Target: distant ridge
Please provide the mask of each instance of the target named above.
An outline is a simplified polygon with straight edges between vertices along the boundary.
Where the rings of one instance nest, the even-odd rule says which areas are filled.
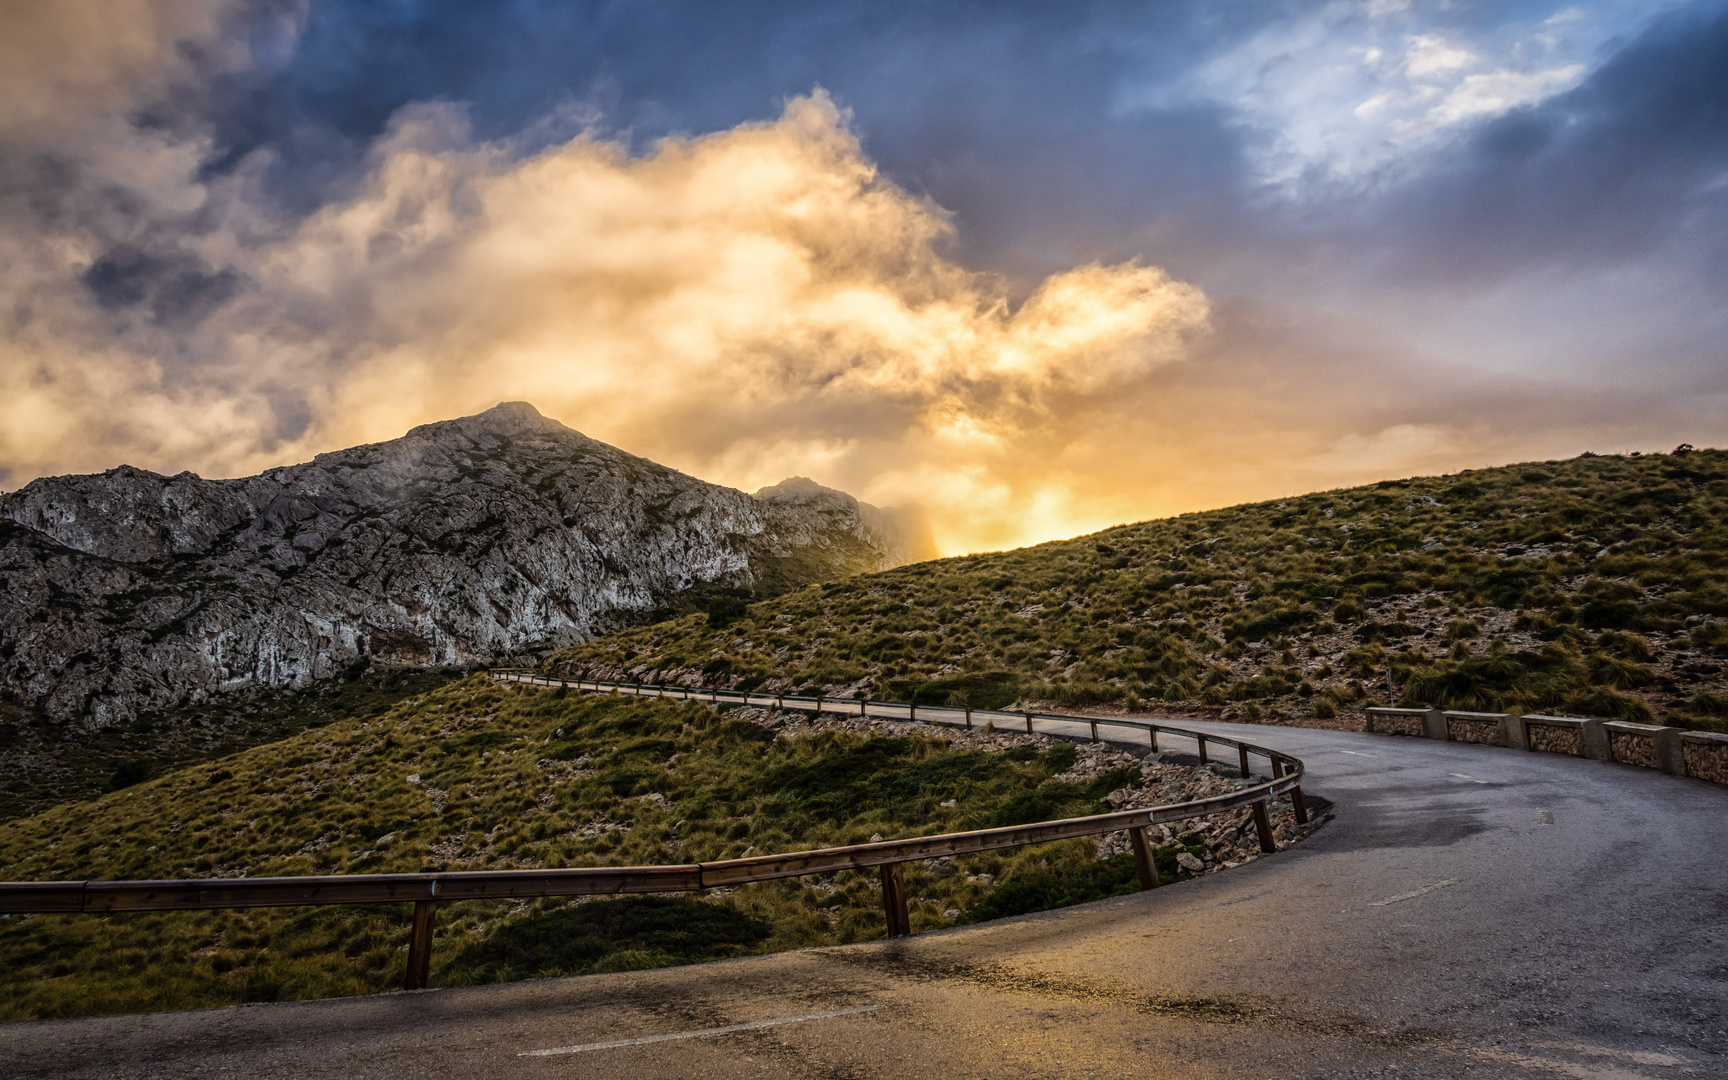
[[[592,678],[676,682],[1002,707],[1016,701],[1359,729],[1364,705],[1386,703],[1389,677],[1398,704],[1490,711],[1554,712],[1728,731],[1728,452],[1680,446],[1673,454],[1595,455],[1379,483],[1134,524],[1024,549],[928,562],[756,603],[722,631],[697,619],[642,627],[563,650],[549,661],[552,671]]]

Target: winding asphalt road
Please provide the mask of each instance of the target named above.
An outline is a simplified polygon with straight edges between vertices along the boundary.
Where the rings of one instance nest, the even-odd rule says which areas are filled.
[[[1197,723],[1187,725],[1280,748],[1306,761],[1305,792],[1332,800],[1336,818],[1300,845],[1216,875],[1096,904],[905,939],[664,970],[321,1002],[13,1025],[0,1028],[0,1075],[11,1077],[261,1076],[266,1077],[944,1077],[1564,1077],[1592,1079],[1728,1076],[1728,788],[1624,766],[1549,755],[1363,734]]]

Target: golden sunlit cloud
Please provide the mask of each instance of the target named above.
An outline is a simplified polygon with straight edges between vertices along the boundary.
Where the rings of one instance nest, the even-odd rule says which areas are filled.
[[[208,70],[245,69],[248,47],[222,35],[225,3],[185,0],[16,4],[0,12],[1,168],[49,170],[29,186],[31,205],[0,198],[0,483],[127,464],[235,476],[519,399],[593,436],[713,481],[751,489],[803,474],[881,505],[923,505],[945,554],[1024,544],[1159,515],[1400,475],[1576,450],[1620,423],[1635,440],[1635,401],[1565,403],[1555,388],[1450,379],[1445,365],[1355,325],[1203,291],[1143,262],[1085,263],[1015,288],[957,262],[948,213],[879,175],[839,107],[821,90],[788,102],[779,118],[635,150],[592,130],[539,149],[474,140],[458,105],[414,105],[400,111],[345,194],[308,217],[286,217],[263,192],[268,150],[217,176],[205,173],[209,135],[133,123],[139,105],[172,93],[194,53]],[[42,60],[66,41],[80,62],[60,68]],[[1548,410],[1540,428],[1518,417],[1533,401]]]
[[[160,326],[135,329],[125,349],[36,358],[46,378],[20,390],[21,407],[14,435],[10,453],[75,440],[89,408],[110,408],[128,419],[120,438],[154,442],[155,455],[218,474],[398,431],[519,398],[596,437],[723,483],[754,487],[804,473],[884,504],[924,503],[945,552],[1044,539],[1096,524],[1072,478],[1024,464],[1057,456],[1076,407],[1183,357],[1186,339],[1205,326],[1208,305],[1200,291],[1146,265],[1085,266],[1052,276],[1016,305],[997,281],[968,271],[941,254],[951,230],[942,210],[880,178],[832,101],[821,91],[789,102],[781,118],[699,138],[665,140],[640,157],[611,140],[585,135],[524,160],[468,138],[459,109],[431,105],[407,110],[377,147],[364,189],[279,237],[246,248],[221,229],[198,239],[203,259],[243,274],[249,288],[183,338],[201,360],[198,386],[179,390],[137,346],[165,342]],[[286,446],[245,429],[290,387],[310,387],[311,424]]]

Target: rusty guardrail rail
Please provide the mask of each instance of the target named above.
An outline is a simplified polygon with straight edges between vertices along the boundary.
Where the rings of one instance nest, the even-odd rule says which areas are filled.
[[[1237,748],[1242,777],[1250,776],[1248,754],[1264,755],[1273,779],[1230,793],[1181,803],[1048,822],[684,865],[191,880],[131,881],[0,882],[0,914],[64,914],[405,902],[414,903],[405,989],[421,989],[429,976],[436,904],[465,900],[682,892],[844,870],[879,868],[889,937],[910,935],[910,919],[900,865],[908,861],[989,851],[1127,830],[1143,890],[1160,885],[1145,827],[1251,807],[1262,852],[1276,851],[1267,805],[1273,797],[1289,793],[1297,823],[1308,821],[1300,790],[1303,762],[1282,752],[1222,736],[1140,721],[965,709],[964,722],[972,727],[975,717],[1023,719],[1030,733],[1036,720],[1088,725],[1095,743],[1100,725],[1146,730],[1154,750],[1159,732],[1195,740],[1205,761],[1209,742]],[[497,682],[714,702],[733,701],[824,711],[824,704],[880,715],[899,709],[917,718],[917,705],[558,679],[517,671],[492,671]],[[924,720],[955,724],[961,709],[927,709]]]

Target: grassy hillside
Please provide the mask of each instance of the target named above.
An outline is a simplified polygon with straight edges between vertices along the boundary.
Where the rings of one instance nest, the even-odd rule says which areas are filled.
[[[0,706],[0,822],[37,813],[51,806],[92,797],[345,718],[378,715],[400,701],[461,677],[463,673],[369,667],[361,663],[342,676],[299,691],[267,690],[230,694],[149,714],[133,722],[92,730],[75,725],[58,724],[19,706]]]
[[[1004,734],[955,732],[941,740],[886,723],[807,723],[697,705],[497,687],[475,676],[394,706],[0,827],[0,880],[131,879],[643,864],[693,861],[1023,822],[1107,810],[1105,796],[1128,788],[1145,805],[1231,789],[1231,780],[1170,765],[1141,766],[1134,756]],[[398,905],[95,916],[0,916],[0,1020],[370,993],[401,984],[409,907]],[[455,904],[441,909],[433,986],[632,968],[879,937],[884,929],[875,875],[842,874],[717,890],[707,896]],[[914,929],[1052,907],[1133,889],[1132,859],[1087,840],[906,866]],[[1243,842],[1243,822],[1213,818],[1166,837],[1157,857],[1166,878],[1186,877],[1175,861],[1183,850],[1218,866]]]
[[[935,561],[815,587],[732,611],[719,610],[620,633],[553,655],[553,670],[646,680],[681,681],[999,706],[1015,700],[1197,711],[1234,719],[1347,724],[1368,704],[1385,703],[1388,669],[1400,703],[1473,709],[1559,711],[1723,730],[1728,724],[1728,453],[1707,449],[1667,455],[1595,456],[1403,480],[1118,527],[1085,537],[1008,552]]]

